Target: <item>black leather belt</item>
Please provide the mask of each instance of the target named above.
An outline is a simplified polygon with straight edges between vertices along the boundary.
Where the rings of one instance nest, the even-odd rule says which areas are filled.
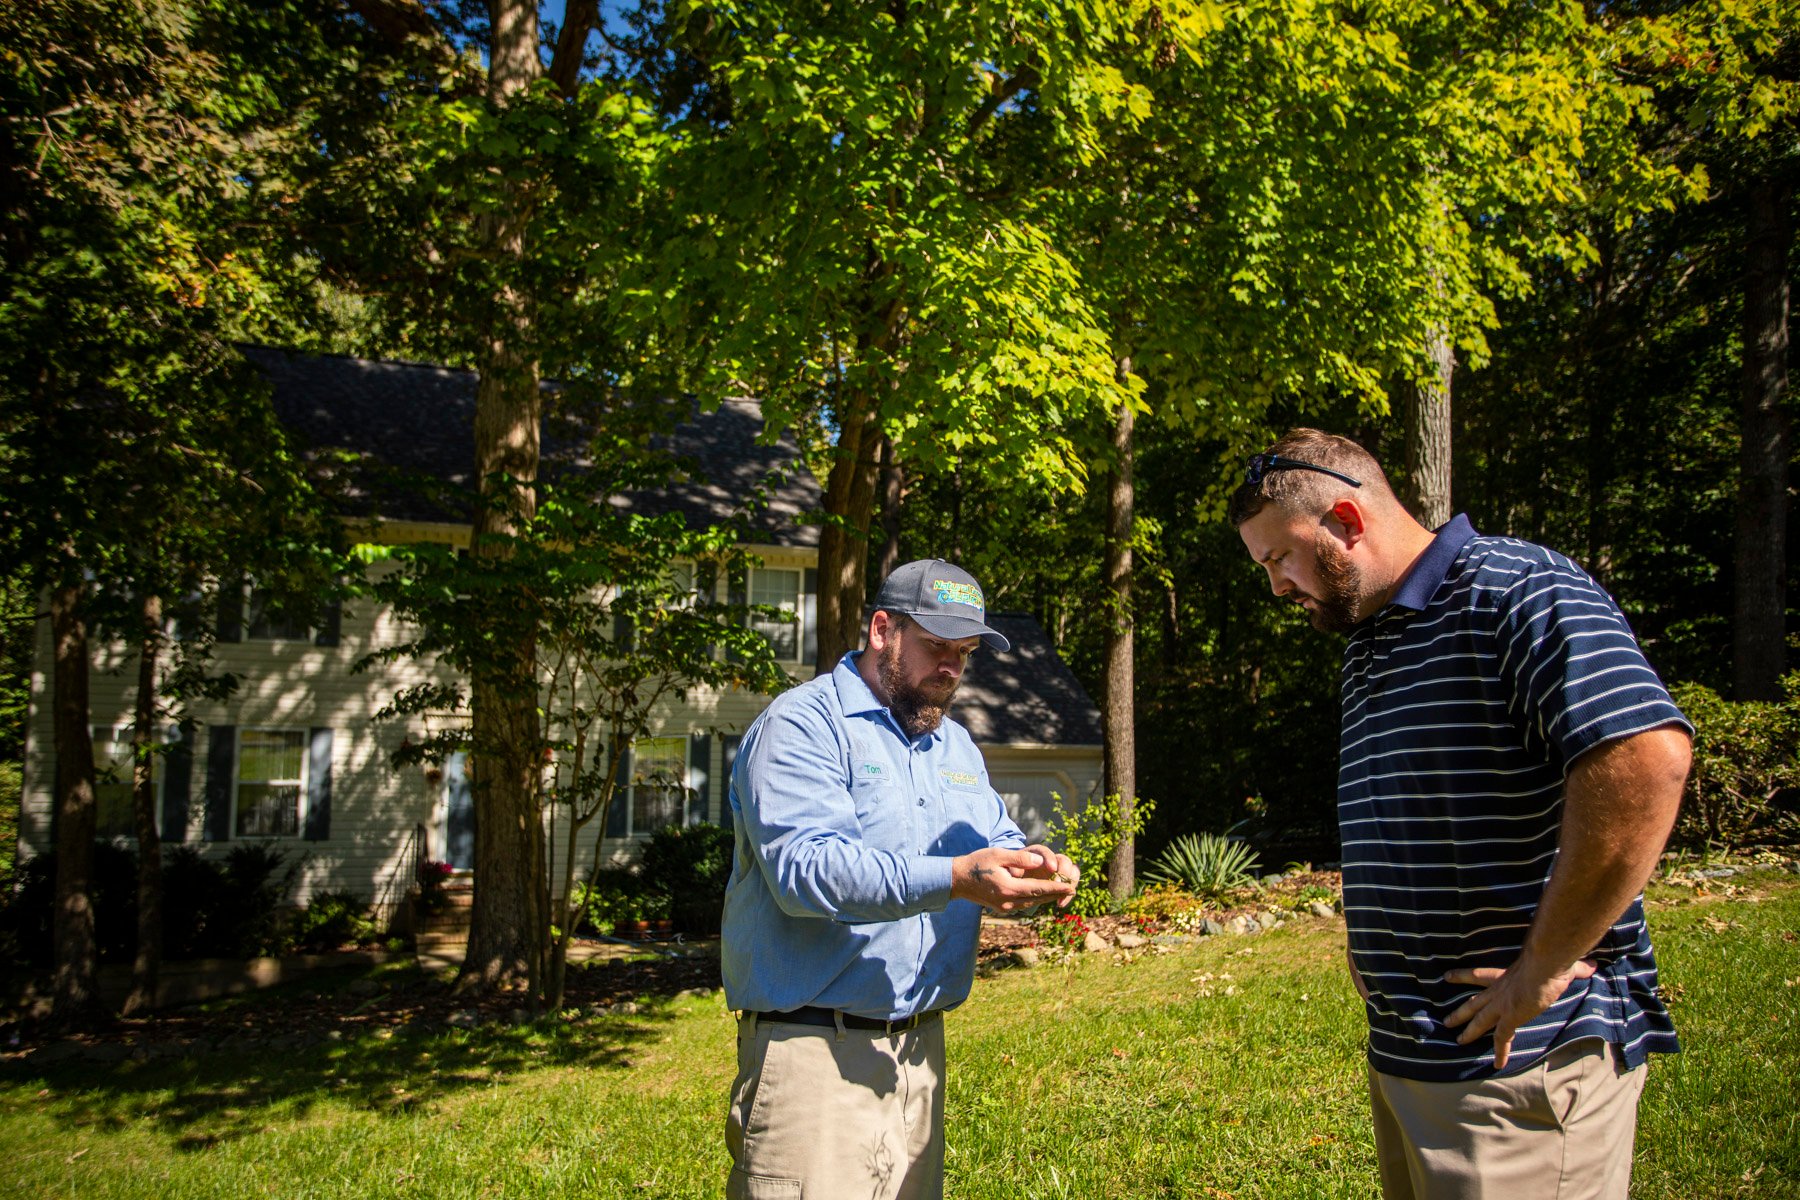
[[[841,1014],[843,1027],[863,1030],[878,1030],[891,1034],[914,1029],[942,1017],[943,1010],[939,1009],[892,1020],[874,1019],[846,1013]],[[756,1012],[751,1014],[760,1022],[791,1023],[836,1028],[840,1014],[836,1010],[815,1006],[804,1006],[797,1009],[779,1012]]]

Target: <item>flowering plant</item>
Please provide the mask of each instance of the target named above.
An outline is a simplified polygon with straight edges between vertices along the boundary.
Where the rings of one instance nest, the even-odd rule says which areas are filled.
[[[420,907],[426,911],[435,911],[443,907],[446,901],[443,886],[454,872],[455,868],[447,862],[427,860],[420,863],[417,874],[420,891]]]
[[[1038,918],[1037,933],[1044,942],[1053,947],[1066,949],[1081,946],[1091,929],[1082,916],[1072,912],[1068,912],[1052,917]]]

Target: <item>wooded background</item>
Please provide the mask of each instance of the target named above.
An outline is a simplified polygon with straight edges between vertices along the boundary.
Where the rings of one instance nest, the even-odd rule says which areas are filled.
[[[331,470],[290,448],[233,346],[247,341],[477,369],[478,554],[499,556],[535,516],[543,378],[586,398],[757,395],[773,431],[796,431],[823,486],[819,661],[853,646],[872,582],[898,560],[942,554],[975,572],[995,609],[1034,613],[1105,711],[1108,791],[1158,802],[1140,850],[1248,820],[1281,845],[1331,850],[1338,646],[1273,598],[1221,513],[1245,457],[1297,422],[1348,432],[1376,452],[1424,521],[1467,510],[1478,530],[1536,539],[1572,556],[1617,596],[1663,677],[1747,701],[1779,701],[1795,624],[1784,586],[1792,545],[1787,353],[1800,140],[1800,5],[1793,0],[1526,4],[1164,0],[846,4],[839,0],[536,5],[527,0],[37,0],[0,15],[0,547],[6,619],[0,758],[19,757],[29,638],[45,616],[57,643],[60,846],[76,847],[92,809],[84,679],[92,636],[127,636],[144,648],[143,724],[206,689],[204,642],[168,637],[164,610],[205,601],[215,579],[246,570],[304,602],[344,573]],[[476,685],[474,740],[488,747],[478,861],[531,862],[537,647],[527,635]],[[480,894],[467,975],[490,982],[521,970],[534,899]],[[74,864],[58,892],[77,924],[84,879]],[[1111,865],[1114,892],[1130,890],[1130,843]]]

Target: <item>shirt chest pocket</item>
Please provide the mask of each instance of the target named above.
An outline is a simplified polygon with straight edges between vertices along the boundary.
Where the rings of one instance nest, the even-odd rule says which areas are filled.
[[[979,773],[943,767],[936,774],[942,825],[937,844],[939,853],[964,853],[987,846],[992,820],[991,800],[984,779]]]
[[[850,792],[864,844],[872,849],[895,850],[904,849],[910,837],[911,827],[906,807],[906,794],[891,768],[877,761],[857,760],[852,773]]]

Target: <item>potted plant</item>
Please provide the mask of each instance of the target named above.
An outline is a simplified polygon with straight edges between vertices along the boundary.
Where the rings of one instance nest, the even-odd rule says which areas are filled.
[[[650,924],[643,914],[643,903],[641,897],[625,892],[615,893],[611,900],[612,930],[613,937],[636,941],[644,940],[649,936]]]
[[[664,892],[651,892],[641,898],[643,915],[648,921],[652,932],[660,938],[672,934],[673,924],[671,914],[671,898]]]

